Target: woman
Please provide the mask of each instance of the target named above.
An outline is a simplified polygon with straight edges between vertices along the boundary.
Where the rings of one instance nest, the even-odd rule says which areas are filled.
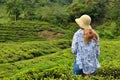
[[[100,67],[100,65],[98,61],[98,56],[100,55],[99,42],[99,38],[97,33],[92,28],[90,25],[91,21],[91,19],[89,15],[83,15],[79,18],[75,19],[76,23],[80,26],[81,30],[80,28],[77,32],[76,31],[73,37],[72,46],[71,45],[72,51],[72,53],[76,55],[75,61],[74,64],[73,73],[76,75],[84,75],[82,76],[88,75],[95,74],[96,70],[96,69]]]

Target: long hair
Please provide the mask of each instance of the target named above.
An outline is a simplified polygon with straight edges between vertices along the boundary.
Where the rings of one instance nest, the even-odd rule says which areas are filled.
[[[85,44],[89,43],[92,39],[96,41],[100,40],[99,39],[99,37],[95,30],[91,29],[84,29],[84,40]]]

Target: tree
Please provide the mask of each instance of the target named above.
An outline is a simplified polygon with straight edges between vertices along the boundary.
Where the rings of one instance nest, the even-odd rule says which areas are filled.
[[[107,8],[106,7],[106,0],[94,0],[96,1],[92,0],[87,0],[86,4],[85,2],[86,8],[86,12],[85,13],[89,14],[92,18],[93,22],[94,22],[98,21],[96,22],[101,23],[102,19],[104,19]]]
[[[34,17],[34,11],[35,13],[34,9],[35,10],[34,8],[36,7],[34,7],[37,1],[38,0],[8,0],[6,4],[7,8],[8,16],[10,16],[10,17],[15,19],[13,20],[18,20],[19,18],[26,19],[30,19]]]
[[[19,16],[20,18],[30,20],[34,18],[35,16],[35,6],[38,1],[39,0],[21,0],[22,3],[21,8],[21,15]]]
[[[106,19],[109,21],[111,21],[115,20],[117,23],[120,22],[120,15],[119,17],[120,13],[120,1],[118,0],[114,0],[108,3],[110,4],[107,6],[108,8],[106,15]]]
[[[84,15],[85,10],[84,12],[85,8],[85,5],[78,3],[74,2],[76,3],[72,3],[72,4],[68,6],[67,11],[69,13],[69,17],[68,21],[70,22],[74,22],[75,18],[77,18],[81,16],[83,13]]]
[[[106,1],[108,0],[83,0],[85,1],[81,0],[79,3],[79,0],[77,0],[77,2],[72,3],[68,8],[69,17],[69,21],[74,21],[75,19],[76,18],[77,18],[84,14],[87,14],[91,16],[93,23],[98,23],[96,24],[101,23],[102,23],[103,20],[105,16],[106,10]]]
[[[8,0],[0,0],[0,4],[2,4],[6,2]]]
[[[19,0],[8,0],[6,4],[7,10],[7,12],[9,16],[14,18],[15,22],[17,20],[20,14],[20,5],[21,5]]]

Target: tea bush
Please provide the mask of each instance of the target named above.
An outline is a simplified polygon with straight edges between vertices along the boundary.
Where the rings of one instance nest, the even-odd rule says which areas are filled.
[[[27,20],[25,21],[15,21],[17,22],[13,21],[9,22],[5,24],[0,24],[0,42],[11,42],[9,41],[14,42],[12,41],[16,42],[23,41],[21,42],[28,41],[39,41],[37,40],[41,41],[46,40],[48,39],[43,35],[44,36],[39,36],[39,32],[47,30],[48,31],[54,34],[52,35],[54,36],[58,33],[62,34],[62,37],[60,37],[56,36],[58,37],[54,39],[59,39],[64,37],[64,33],[65,34],[68,32],[63,29],[53,24],[51,24],[47,22],[31,21],[27,21]],[[47,34],[49,34],[48,32]]]
[[[51,54],[62,50],[70,47],[70,42],[72,41],[68,40],[56,40],[52,41],[35,41],[20,43],[22,42],[17,42],[13,44],[14,43],[0,43],[0,49],[1,47],[0,56],[1,54],[0,59],[0,63],[14,62],[22,60],[31,59],[35,57],[43,56],[47,54]]]
[[[0,75],[1,79],[16,80],[119,80],[120,78],[120,68],[119,70],[120,64],[120,54],[119,50],[120,46],[120,42],[115,40],[109,41],[111,40],[101,40],[100,46],[101,52],[99,59],[101,66],[96,72],[96,75],[88,77],[83,77],[78,75],[78,76],[72,74],[73,63],[74,61],[74,57],[71,52],[71,48],[67,49],[63,47],[62,48],[62,44],[64,46],[68,45],[65,43],[64,45],[64,39],[63,41],[59,41],[58,40],[57,45],[61,45],[59,47],[66,50],[60,50],[53,54],[46,55],[35,58],[29,60],[25,60],[12,63],[2,64],[0,64],[0,71],[1,69]],[[11,73],[6,73],[9,71]],[[70,43],[69,41],[68,43]]]
[[[72,60],[73,62],[73,57],[71,53],[70,55],[70,49],[65,49],[67,50],[63,50],[56,52],[56,53],[43,56],[32,59],[19,61],[11,63],[0,64],[0,71],[1,69],[0,76],[1,78],[10,77],[19,75],[23,74],[23,77],[27,71],[28,72],[32,70],[39,70],[40,72],[46,70],[44,69],[49,69],[51,68],[62,64],[62,65],[66,64],[71,65]],[[9,72],[9,73],[6,72],[10,71]]]

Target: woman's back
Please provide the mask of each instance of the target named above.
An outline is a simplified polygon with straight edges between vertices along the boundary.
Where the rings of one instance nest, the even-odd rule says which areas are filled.
[[[93,39],[92,39],[88,42],[86,44],[85,39],[84,30],[80,29],[74,34],[73,39],[72,48],[72,52],[76,54],[76,64],[78,64],[80,69],[83,69],[83,72],[87,74],[89,73],[93,73],[94,72],[96,68],[100,67],[99,63],[97,59],[98,56],[100,52],[99,47],[99,41],[97,41]]]
[[[100,65],[98,61],[98,57],[100,53],[99,44],[99,39],[98,34],[94,31],[96,30],[93,30],[90,24],[91,22],[91,18],[90,16],[85,14],[86,15],[82,15],[80,18],[76,18],[75,21],[79,26],[82,29],[80,29],[74,34],[71,48],[72,48],[72,54],[73,52],[76,56],[74,64],[73,73],[76,74],[83,74],[81,75],[88,74],[92,74],[97,70],[95,69],[100,67]]]

